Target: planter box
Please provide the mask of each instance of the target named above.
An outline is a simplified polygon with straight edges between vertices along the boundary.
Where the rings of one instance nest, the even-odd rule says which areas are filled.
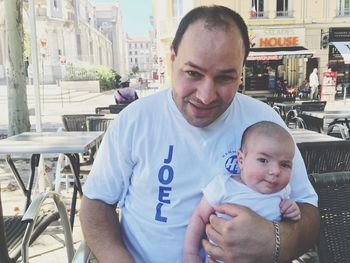
[[[62,89],[68,90],[85,91],[97,93],[101,92],[99,82],[98,80],[95,80],[91,81],[61,81],[60,84]]]

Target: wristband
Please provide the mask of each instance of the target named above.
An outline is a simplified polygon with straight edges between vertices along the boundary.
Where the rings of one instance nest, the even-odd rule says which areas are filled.
[[[281,243],[280,242],[280,227],[278,222],[272,221],[274,227],[275,233],[275,245],[274,258],[273,262],[276,263],[278,262],[280,254]]]

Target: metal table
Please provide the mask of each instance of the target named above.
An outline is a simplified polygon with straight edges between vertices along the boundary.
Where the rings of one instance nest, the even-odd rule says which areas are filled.
[[[302,111],[300,115],[301,117],[309,128],[318,132],[323,132],[324,122],[327,118],[333,120],[327,125],[329,126],[337,123],[342,124],[344,124],[349,130],[350,128],[350,111]]]
[[[26,132],[21,134],[0,140],[0,154],[6,154],[6,160],[10,167],[13,174],[23,193],[26,197],[26,204],[25,209],[27,209],[31,201],[31,196],[35,174],[35,169],[38,165],[41,154],[63,153],[68,157],[72,165],[74,178],[74,187],[72,199],[70,221],[72,228],[73,228],[76,205],[77,191],[82,197],[82,189],[79,177],[80,177],[80,161],[79,154],[87,152],[92,147],[96,145],[102,138],[103,132],[31,132]],[[17,169],[11,157],[14,154],[31,154],[31,173],[27,188],[25,185],[22,178]]]

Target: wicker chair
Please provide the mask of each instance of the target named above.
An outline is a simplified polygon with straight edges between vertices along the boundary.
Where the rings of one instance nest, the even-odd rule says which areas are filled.
[[[100,114],[71,114],[69,115],[62,115],[62,120],[64,128],[67,131],[87,131],[87,128],[86,123],[87,117],[94,116],[104,116]]]
[[[321,229],[320,238],[318,242],[317,247],[320,263],[348,263],[350,260],[350,202],[350,171],[340,172],[314,174],[310,175],[310,180],[314,187],[319,197],[319,209],[321,217]]]
[[[97,117],[93,116],[95,117],[87,117],[87,130],[90,131],[106,131],[110,123],[113,119],[113,117],[107,116]]]
[[[120,113],[123,109],[129,105],[131,103],[126,103],[124,104],[114,104],[110,105],[107,107],[96,107],[95,109],[95,113],[98,114],[116,114]]]
[[[301,153],[305,163],[308,174],[315,173],[322,173],[342,171],[350,171],[350,141],[338,140],[340,141],[336,141],[330,142],[329,141],[313,143],[301,143],[297,145]]]
[[[0,197],[0,263],[15,263],[19,257],[23,257],[21,262],[28,263],[28,248],[46,229],[51,223],[56,221],[61,217],[61,222],[64,232],[65,242],[68,260],[70,263],[74,255],[74,250],[71,229],[64,203],[61,200],[59,194],[50,192],[51,193],[42,193],[36,198],[33,201],[23,216],[3,216],[1,200],[1,194]],[[42,204],[48,197],[53,198],[55,202],[58,212],[53,212],[39,213]]]

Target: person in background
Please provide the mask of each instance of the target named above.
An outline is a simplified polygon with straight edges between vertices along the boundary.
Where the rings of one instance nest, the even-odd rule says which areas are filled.
[[[248,207],[261,216],[271,221],[280,222],[282,217],[288,219],[296,221],[300,219],[300,210],[295,201],[289,199],[291,189],[289,183],[292,173],[292,166],[295,150],[295,145],[293,139],[286,129],[272,122],[262,121],[250,126],[244,131],[241,142],[241,146],[237,153],[238,166],[240,170],[240,174],[224,175],[217,175],[203,190],[203,196],[199,204],[192,215],[186,234],[184,244],[184,252],[183,263],[201,263],[203,260],[200,255],[200,242],[205,233],[205,225],[208,221],[210,215],[215,212],[214,207],[224,203],[232,203],[242,205]],[[233,218],[217,214],[229,220]]]
[[[310,87],[309,83],[307,79],[305,79],[302,83],[298,90],[299,90],[299,97],[302,98],[308,98],[308,97],[310,93]]]
[[[130,82],[129,78],[122,78],[120,82],[120,88],[116,89],[114,93],[114,97],[116,104],[128,104],[138,99],[138,95],[136,91],[133,87],[130,86]]]
[[[249,52],[249,40],[247,26],[240,15],[225,6],[202,6],[193,9],[181,19],[171,46],[170,57],[173,87],[141,98],[127,106],[112,122],[107,129],[90,173],[85,183],[80,212],[81,227],[86,242],[99,262],[126,262],[147,263],[182,262],[183,243],[188,223],[202,196],[201,191],[217,174],[232,174],[238,167],[235,150],[239,148],[243,131],[257,121],[268,120],[287,128],[280,116],[268,105],[238,92],[244,64]],[[297,203],[301,211],[301,218],[298,222],[285,220],[275,224],[258,215],[248,208],[233,204],[225,204],[215,207],[215,211],[235,218],[228,221],[211,214],[205,233],[216,245],[202,239],[204,249],[211,259],[229,262],[261,263],[286,262],[298,256],[314,244],[319,234],[319,215],[317,207],[317,196],[308,179],[305,166],[297,147],[293,163],[290,198]],[[120,222],[116,211],[116,203],[122,212]],[[279,237],[283,243],[275,242]]]
[[[318,99],[319,91],[319,79],[317,73],[317,68],[314,68],[312,73],[311,73],[309,77],[310,91],[310,98],[311,100],[315,99],[316,100]]]

